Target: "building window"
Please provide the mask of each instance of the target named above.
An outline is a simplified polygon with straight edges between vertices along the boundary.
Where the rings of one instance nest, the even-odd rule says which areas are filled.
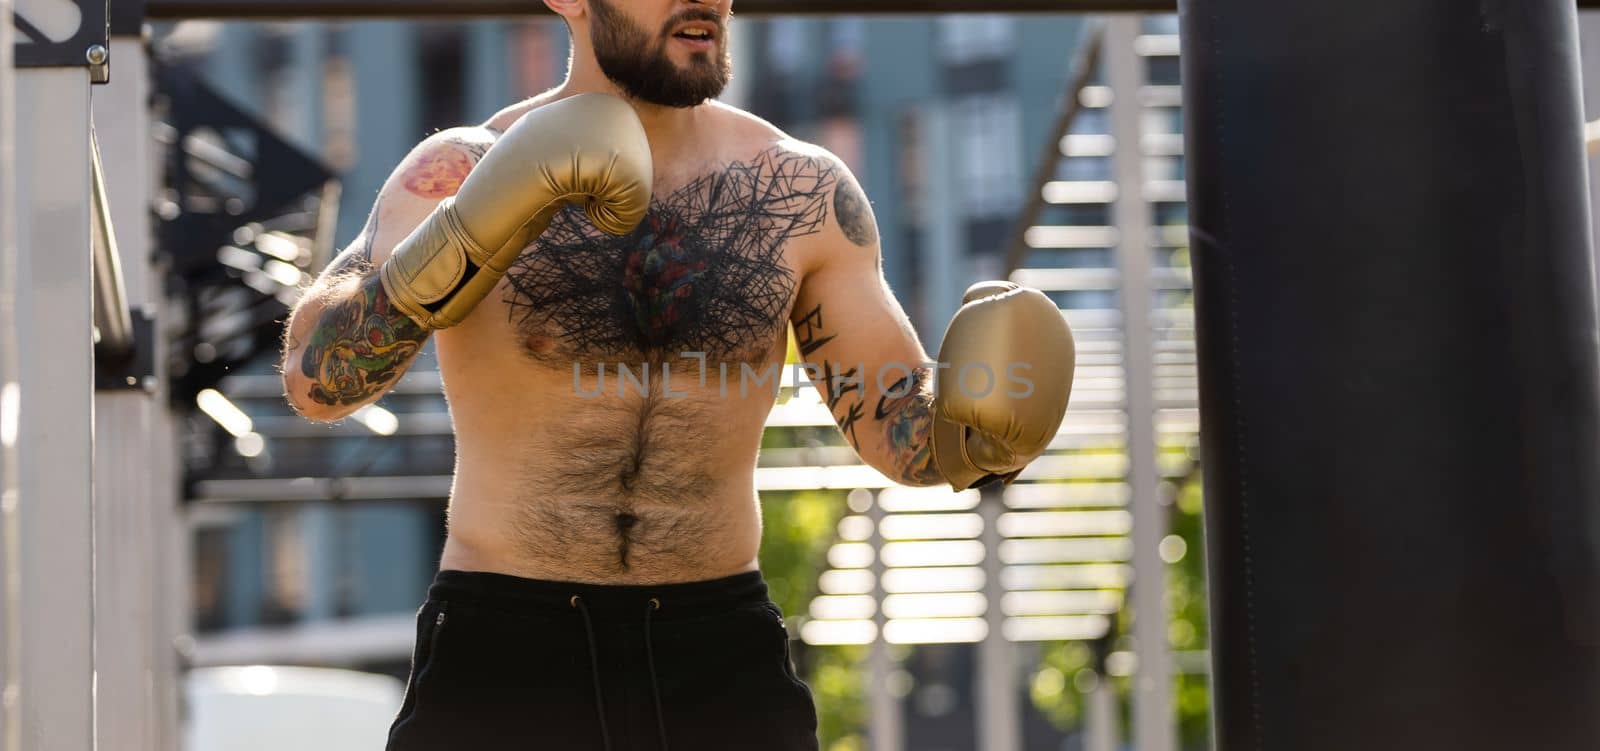
[[[1087,108],[1079,111],[1069,130],[1069,135],[1104,135],[1109,133],[1109,114],[1107,108]]]
[[[301,515],[295,511],[274,509],[265,513],[266,535],[265,601],[262,610],[262,622],[269,624],[283,624],[298,621],[302,615],[308,600],[306,562],[308,553],[305,542]]]
[[[858,61],[862,58],[865,47],[866,33],[865,20],[858,17],[845,17],[831,22],[829,26],[829,45],[834,59],[845,58]]]
[[[1111,161],[1109,157],[1099,156],[1069,156],[1064,158],[1058,163],[1055,175],[1057,180],[1080,181],[1104,181],[1112,179]]]
[[[1143,21],[1143,33],[1150,34],[1175,35],[1179,33],[1179,16],[1171,14],[1163,14],[1146,16]]]
[[[957,140],[958,173],[965,191],[961,200],[968,219],[988,219],[1012,214],[1020,203],[1023,175],[1020,150],[1021,130],[1020,108],[1015,97],[1009,94],[977,94],[953,101],[951,125]]]
[[[786,76],[797,73],[807,60],[807,25],[803,19],[779,18],[768,22],[767,57],[772,67],[779,73]]]
[[[419,28],[421,85],[419,93],[422,132],[429,133],[463,124],[465,108],[465,57],[463,28],[457,24],[420,24]]]
[[[519,23],[512,30],[511,59],[507,64],[513,67],[515,91],[521,96],[528,97],[544,91],[559,83],[564,73],[564,50],[567,34],[564,23],[552,20],[539,20]]]
[[[192,585],[194,616],[194,626],[197,631],[208,632],[219,630],[227,625],[227,617],[225,592],[228,581],[228,536],[232,529],[224,525],[199,528],[194,535],[193,570],[194,576]]]
[[[1014,19],[1004,15],[985,14],[966,16],[946,16],[938,19],[937,34],[940,58],[947,64],[960,65],[988,59],[1006,57],[1010,55],[1014,46]]]

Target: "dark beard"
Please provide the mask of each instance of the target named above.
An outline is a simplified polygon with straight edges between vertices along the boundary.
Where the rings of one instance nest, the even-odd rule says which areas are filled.
[[[716,57],[699,53],[692,56],[689,70],[680,70],[665,53],[668,36],[653,44],[650,34],[624,16],[607,0],[590,0],[589,5],[592,16],[591,41],[601,71],[630,98],[661,106],[683,108],[696,106],[721,94],[728,81],[731,69],[724,37],[718,38],[722,44],[722,54]],[[681,17],[670,23],[682,22]]]

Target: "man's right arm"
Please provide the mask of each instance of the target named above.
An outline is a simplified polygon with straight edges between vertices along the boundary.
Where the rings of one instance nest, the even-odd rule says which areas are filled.
[[[340,253],[296,305],[288,322],[282,373],[287,400],[298,413],[315,421],[339,420],[381,397],[400,378],[422,347],[430,333],[390,303],[378,270],[398,243],[422,223],[443,199],[453,195],[493,142],[493,135],[483,128],[458,128],[440,132],[422,142],[406,157],[381,188],[365,228],[350,246]]]
[[[562,206],[580,204],[591,222],[604,232],[621,235],[635,228],[648,210],[653,171],[650,144],[635,111],[622,99],[608,94],[590,93],[567,97],[529,112],[479,153],[470,147],[490,141],[485,130],[446,131],[421,144],[383,187],[361,251],[348,251],[300,303],[290,320],[284,375],[288,400],[302,415],[319,420],[340,419],[376,399],[396,381],[420,349],[428,331],[460,324],[491,292],[531,239],[539,236]]]

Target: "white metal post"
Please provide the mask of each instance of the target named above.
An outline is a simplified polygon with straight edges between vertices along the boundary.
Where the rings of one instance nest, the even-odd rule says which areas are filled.
[[[19,560],[19,467],[16,442],[20,389],[16,362],[19,353],[16,336],[17,313],[15,295],[18,273],[15,221],[14,106],[12,0],[0,0],[0,751],[21,751],[20,693],[19,668],[21,658]]]
[[[164,751],[181,748],[181,729],[180,724],[183,657],[179,655],[178,643],[188,641],[193,610],[190,584],[193,532],[185,509],[179,503],[181,467],[180,440],[171,412],[163,412],[152,441],[156,446],[151,472],[159,484],[155,497],[168,499],[152,506],[155,595],[157,607],[152,651],[156,659],[153,682],[156,698],[155,747]],[[168,402],[165,375],[166,349],[158,336],[156,370],[161,376],[156,397],[162,405]]]
[[[916,327],[929,349],[937,352],[948,319],[960,308],[962,295],[969,280],[962,272],[964,268],[962,217],[954,208],[963,204],[955,193],[958,182],[954,155],[956,146],[949,107],[937,102],[919,109],[917,126],[923,170],[921,219],[922,223],[921,259],[923,308]]]
[[[1086,706],[1083,726],[1084,730],[1084,751],[1118,751],[1121,747],[1119,732],[1121,722],[1118,705],[1117,690],[1109,678],[1102,675],[1095,681],[1095,685],[1085,696]]]
[[[1156,449],[1153,368],[1151,207],[1145,196],[1142,93],[1146,79],[1144,63],[1136,48],[1142,18],[1126,13],[1108,20],[1104,48],[1105,76],[1113,94],[1109,121],[1115,144],[1114,169],[1118,190],[1112,217],[1117,228],[1121,307],[1125,334],[1124,349],[1125,397],[1128,416],[1127,445],[1133,521],[1134,635],[1137,664],[1132,695],[1134,746],[1141,751],[1174,751],[1176,744],[1165,600],[1165,564],[1159,554],[1159,545],[1168,530],[1160,500]]]
[[[891,680],[896,668],[884,632],[887,621],[881,606],[886,594],[882,583],[886,568],[880,556],[875,555],[870,568],[874,581],[874,599],[879,605],[874,612],[875,636],[871,645],[868,660],[869,745],[872,751],[902,751],[905,747],[902,709],[900,700],[891,689]],[[881,506],[880,497],[875,495],[868,513],[873,525],[871,544],[874,551],[881,551],[884,542],[879,528],[886,515]]]
[[[85,67],[45,67],[17,71],[15,99],[28,105],[16,109],[17,246],[19,253],[17,320],[21,403],[17,433],[20,536],[20,660],[22,748],[30,749],[90,749],[93,740],[92,665],[92,545],[93,389],[89,107],[90,71]]]
[[[98,392],[95,399],[95,606],[96,734],[99,747],[143,751],[174,747],[163,743],[176,734],[176,667],[162,579],[166,540],[182,532],[174,515],[178,479],[162,459],[175,435],[172,420],[159,393],[165,354],[154,358],[156,373],[139,389]],[[151,263],[150,201],[154,185],[151,164],[147,61],[140,37],[113,36],[111,48],[115,69],[109,85],[94,88],[92,106],[111,216],[124,278],[126,304],[161,322],[161,280]]]
[[[1021,716],[1016,645],[1007,639],[1004,628],[1002,565],[999,555],[1002,540],[997,522],[1004,509],[1003,490],[995,483],[982,489],[979,509],[983,523],[982,537],[985,553],[983,565],[987,634],[977,646],[977,662],[975,695],[977,720],[977,746],[980,751],[1019,751],[1022,747]]]

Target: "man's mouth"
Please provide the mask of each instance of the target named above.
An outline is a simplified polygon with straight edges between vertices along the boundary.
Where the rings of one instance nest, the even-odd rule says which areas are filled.
[[[696,47],[710,47],[717,37],[717,25],[707,22],[692,22],[679,28],[672,36],[677,39],[687,42]]]

